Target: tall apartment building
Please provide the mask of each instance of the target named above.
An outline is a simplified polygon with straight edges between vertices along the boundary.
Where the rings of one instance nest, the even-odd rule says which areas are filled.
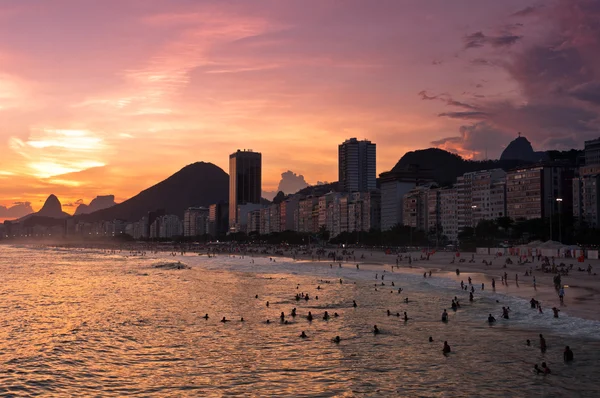
[[[389,230],[398,224],[403,225],[403,196],[416,186],[424,184],[429,182],[433,182],[433,180],[428,172],[417,167],[409,167],[401,171],[387,172],[380,174],[381,200],[381,219],[380,226],[382,231]]]
[[[366,192],[376,189],[376,144],[366,140],[359,141],[355,138],[352,138],[339,145],[338,151],[339,183],[342,190],[348,192]]]
[[[458,242],[458,193],[456,188],[446,188],[438,190],[439,196],[439,204],[440,224],[442,228],[442,233],[447,237],[450,242]]]
[[[574,167],[553,163],[548,163],[515,169],[508,172],[506,180],[507,215],[513,219],[525,219],[548,218],[560,213],[571,213],[573,209],[573,191],[572,187],[574,175]],[[560,203],[555,199],[561,199]]]
[[[229,164],[230,187],[229,188],[229,227],[231,231],[238,231],[240,223],[246,224],[246,220],[240,220],[239,207],[248,204],[260,204],[261,196],[262,154],[248,150],[238,151],[230,155]]]
[[[229,220],[229,207],[228,203],[220,203],[216,204],[209,205],[208,228],[208,232],[211,236],[216,238],[226,234],[228,230]]]
[[[428,224],[428,194],[431,187],[429,184],[425,185],[417,186],[403,196],[403,225],[418,229],[427,230]]]
[[[298,218],[298,227],[297,231],[304,233],[318,233],[319,198],[317,197],[310,196],[306,198],[299,201],[299,205]]]
[[[186,237],[200,236],[203,235],[208,234],[209,226],[209,209],[204,207],[190,207],[184,212],[183,227],[183,235]]]
[[[585,166],[579,167],[579,176],[573,179],[573,215],[575,219],[580,225],[584,224],[592,228],[600,228],[600,138],[595,140],[585,142]]]
[[[476,227],[480,220],[492,220],[506,215],[504,195],[505,187],[506,172],[500,169],[493,169],[467,173],[457,178],[457,182],[455,185],[457,192],[457,216],[458,230],[460,231],[467,227]]]
[[[293,196],[283,201],[280,205],[280,231],[298,231],[297,220],[298,222],[298,214],[300,198],[299,196]]]
[[[596,165],[600,164],[600,138],[597,139],[585,141],[584,153],[585,155],[585,165],[588,166]]]

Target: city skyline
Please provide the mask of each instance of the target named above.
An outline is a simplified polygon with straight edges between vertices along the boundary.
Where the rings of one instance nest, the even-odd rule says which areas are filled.
[[[540,3],[532,1],[480,2],[465,1],[404,4],[383,1],[375,5],[351,1],[342,6],[332,2],[316,2],[307,7],[305,2],[196,2],[181,0],[89,6],[71,0],[59,3],[6,1],[0,13],[0,33],[5,39],[0,45],[0,115],[4,122],[0,137],[0,205],[10,207],[13,203],[29,201],[37,211],[51,192],[57,194],[72,214],[79,199],[88,204],[95,196],[113,194],[119,203],[190,163],[207,160],[227,171],[227,154],[241,145],[259,150],[264,154],[264,191],[275,191],[281,174],[289,170],[305,177],[310,184],[337,180],[337,145],[352,136],[378,143],[377,174],[391,169],[406,151],[436,146],[473,158],[494,157],[521,130],[537,150],[582,147],[583,141],[598,136],[597,82],[593,79],[599,70],[597,2],[587,0]]]

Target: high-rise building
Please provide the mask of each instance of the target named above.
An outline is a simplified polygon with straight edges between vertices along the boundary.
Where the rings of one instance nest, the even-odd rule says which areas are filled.
[[[585,142],[585,153],[586,165],[579,168],[579,176],[573,179],[573,216],[580,226],[585,225],[592,228],[600,228],[600,139],[593,140]]]
[[[184,212],[183,229],[183,233],[185,237],[201,236],[207,234],[208,234],[209,209],[204,207],[190,207]]]
[[[376,144],[366,140],[359,141],[355,138],[352,138],[339,145],[338,153],[339,157],[339,183],[342,190],[349,192],[367,192],[376,189]]]
[[[457,218],[459,232],[467,227],[476,227],[480,220],[492,220],[506,216],[505,184],[506,178],[506,173],[501,169],[492,169],[466,173],[464,175],[457,178],[456,188],[458,195],[458,209]]]
[[[585,165],[588,166],[600,164],[600,138],[598,138],[593,140],[585,141],[585,146],[584,150],[585,154]]]
[[[561,164],[552,164],[548,163],[515,169],[508,172],[506,179],[506,191],[507,215],[515,220],[522,219],[550,218],[561,213],[573,213],[573,185],[574,171],[573,167]]]
[[[229,225],[230,231],[235,231],[239,230],[238,224],[243,221],[238,219],[239,215],[238,206],[249,204],[260,204],[261,196],[261,189],[262,157],[261,153],[254,152],[250,150],[238,151],[230,155],[229,170],[230,181],[229,198]],[[245,219],[243,223],[247,224]]]
[[[209,235],[213,237],[218,238],[226,234],[228,230],[229,210],[228,203],[217,203],[209,206],[208,231]]]
[[[425,170],[422,170],[415,166],[411,166],[399,171],[387,172],[380,174],[381,192],[380,207],[381,221],[380,226],[382,231],[389,230],[398,224],[403,225],[403,196],[416,186],[433,181],[429,172]]]

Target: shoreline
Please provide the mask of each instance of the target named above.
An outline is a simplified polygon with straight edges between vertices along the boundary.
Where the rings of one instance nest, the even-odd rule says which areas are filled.
[[[552,278],[556,275],[534,269],[542,263],[536,262],[521,265],[517,264],[517,256],[480,255],[473,253],[461,253],[461,258],[469,259],[473,257],[475,262],[451,263],[452,258],[456,258],[455,252],[435,252],[427,259],[421,258],[422,252],[400,253],[402,260],[398,262],[399,269],[415,274],[432,271],[432,277],[439,276],[456,282],[457,290],[462,279],[466,283],[469,275],[473,278],[476,292],[480,291],[481,282],[485,283],[485,289],[490,291],[492,278],[496,280],[496,293],[503,294],[527,300],[534,298],[540,302],[545,313],[552,312],[552,307],[556,307],[568,315],[589,320],[600,321],[600,277],[593,272],[600,268],[600,260],[588,260],[584,263],[577,263],[575,259],[558,259],[566,262],[567,266],[573,263],[574,269],[570,271],[568,276],[562,276],[562,282],[565,286],[564,305],[561,306]],[[166,245],[154,246],[136,243],[127,245],[39,245],[13,245],[11,246],[55,247],[69,250],[88,249],[115,254],[135,253],[146,250],[149,255],[160,253],[176,254],[172,259],[181,258],[181,254],[206,256],[211,248],[216,256],[239,256],[269,258],[285,258],[292,262],[304,262],[324,265],[342,263],[345,267],[359,265],[361,269],[390,272],[392,266],[396,266],[397,254],[386,254],[383,249],[367,248],[346,248],[347,255],[340,260],[335,261],[327,257],[327,253],[343,253],[343,249],[333,247],[325,249],[320,256],[313,255],[313,249],[302,246],[234,246],[220,247],[200,246],[191,251],[181,252],[179,247]],[[593,266],[592,274],[576,271],[579,266],[587,267],[588,263]],[[508,284],[504,285],[500,282],[501,276],[506,272],[508,276]],[[533,269],[532,275],[525,277],[524,272]],[[537,288],[533,288],[532,280],[535,275]],[[409,255],[414,259],[410,265],[406,259]],[[513,264],[504,265],[507,258],[512,260]],[[460,276],[456,276],[456,268],[460,269]],[[517,274],[519,285],[514,281]],[[222,250],[234,247],[233,251]],[[493,264],[485,265],[484,260]]]

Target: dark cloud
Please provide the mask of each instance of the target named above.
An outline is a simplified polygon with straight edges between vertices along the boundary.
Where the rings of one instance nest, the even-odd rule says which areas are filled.
[[[592,81],[585,83],[581,84],[571,89],[569,92],[570,95],[580,100],[589,102],[595,104],[600,105],[600,82],[596,81]]]
[[[495,48],[507,47],[511,46],[519,41],[523,37],[517,35],[511,34],[507,34],[496,36],[486,36],[483,32],[479,31],[465,36],[464,41],[464,45],[465,49],[482,47],[487,44],[488,44]]]
[[[531,6],[529,6],[516,12],[511,15],[515,17],[520,17],[529,16],[534,14],[538,12],[539,8]]]
[[[465,125],[460,127],[458,136],[447,137],[430,142],[434,146],[460,155],[469,158],[483,159],[489,156],[498,156],[506,144],[510,140],[510,136],[506,134],[502,131],[486,122],[479,122],[472,125]]]
[[[1,206],[0,204],[0,218],[9,219],[14,219],[19,218],[34,212],[31,206],[31,202],[15,202],[13,206],[9,207]]]
[[[460,107],[465,109],[474,110],[479,109],[470,104],[462,102],[455,100],[447,94],[433,95],[428,95],[426,91],[424,90],[418,93],[422,100],[438,100],[444,102],[450,106]]]
[[[451,148],[462,154],[481,154],[487,143],[474,138],[488,134],[505,139],[504,146],[521,130],[537,149],[557,149],[582,148],[584,140],[596,138],[600,133],[600,39],[600,0],[558,0],[551,6],[524,9],[513,15],[522,16],[536,14],[535,33],[521,46],[504,50],[521,39],[513,33],[490,37],[479,31],[464,38],[466,48],[474,48],[488,45],[490,50],[485,57],[467,61],[472,65],[493,65],[505,70],[512,82],[516,84],[520,98],[508,97],[502,100],[502,94],[494,95],[487,93],[485,99],[474,98],[469,101],[475,110],[467,112],[448,112],[438,115],[456,119],[475,120],[474,124],[461,127],[461,134],[435,141],[434,145]],[[499,148],[503,145],[497,142]]]
[[[485,112],[475,111],[470,111],[466,112],[446,112],[438,114],[439,117],[446,117],[458,119],[482,119],[488,116]]]

